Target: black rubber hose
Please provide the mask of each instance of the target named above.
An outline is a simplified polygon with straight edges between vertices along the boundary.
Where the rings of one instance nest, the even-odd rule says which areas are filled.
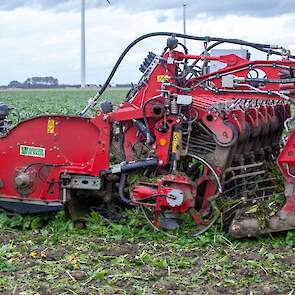
[[[134,46],[141,41],[148,38],[158,36],[172,36],[198,41],[204,41],[209,42],[213,41],[223,43],[228,43],[248,46],[264,52],[270,52],[266,49],[270,49],[273,47],[268,44],[262,44],[249,42],[237,39],[231,39],[212,37],[201,37],[183,34],[170,32],[152,32],[154,33],[149,33],[141,36],[136,39],[127,46],[118,59],[106,81],[102,87],[98,92],[93,98],[95,102],[104,92],[107,88],[119,66],[126,55],[130,50]],[[274,51],[270,51],[274,54],[282,55],[282,53]],[[290,57],[295,58],[294,55]]]
[[[124,173],[122,173],[120,179],[118,191],[119,191],[119,195],[120,199],[123,203],[127,205],[132,206],[134,205],[131,199],[126,198],[124,195],[124,189],[126,181],[126,174]]]
[[[188,54],[188,48],[182,43],[178,42],[178,46],[179,44],[184,50],[185,54]]]
[[[120,199],[124,204],[128,205],[132,205],[132,201],[129,199],[125,198],[124,193],[124,189],[127,177],[125,173],[121,173],[121,175],[118,190]],[[119,143],[120,141],[120,147],[121,159],[122,161],[126,161],[126,156],[124,146],[124,135],[123,122],[120,122],[119,125],[120,134],[120,138]]]
[[[273,51],[275,50],[265,49],[266,48],[271,48],[269,47],[262,48],[255,46],[251,46],[253,45],[249,46],[257,50],[261,51],[265,53],[271,54],[278,55],[282,56],[283,55],[281,52]],[[226,41],[219,41],[215,43],[209,46],[208,45],[207,52],[214,48],[215,47],[221,44],[226,43],[228,42]],[[191,69],[197,64],[200,59],[198,59],[194,61],[190,66]],[[291,58],[295,58],[295,56],[294,55],[290,55]],[[201,54],[201,55],[204,54],[204,50]],[[187,75],[186,73],[185,77]],[[263,45],[262,43],[261,45]]]
[[[126,157],[124,145],[124,129],[123,122],[120,122],[119,125],[120,136],[119,141],[120,149],[121,161],[126,161]]]
[[[225,43],[220,41],[218,42],[217,42],[207,47],[206,51],[208,52],[209,51],[215,47],[219,45]],[[200,59],[198,59],[194,60],[194,62],[190,65],[190,69],[194,69],[192,68],[198,63]],[[201,54],[201,55],[204,54],[204,50]],[[188,73],[183,76],[186,77],[186,76]]]

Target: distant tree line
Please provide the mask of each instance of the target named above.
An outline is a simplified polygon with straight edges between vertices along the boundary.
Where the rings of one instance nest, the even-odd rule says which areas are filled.
[[[34,77],[28,78],[22,83],[18,81],[14,80],[12,81],[8,84],[8,88],[54,88],[59,87],[59,84],[58,79],[55,78],[51,76],[47,76],[49,77]]]
[[[121,84],[116,84],[115,87],[122,88],[128,88],[132,87],[132,83],[123,83]]]
[[[59,84],[59,80],[51,76],[46,76],[48,77],[33,77],[27,78],[24,82],[20,82],[16,80],[11,81],[6,87],[6,85],[0,86],[0,88],[4,89],[9,88],[33,89],[36,88],[80,88],[82,84]],[[116,84],[112,86],[110,83],[108,87],[129,88],[132,86],[132,83],[123,83],[119,84]],[[87,84],[86,87],[89,88],[101,88],[102,86],[101,84],[97,85],[93,84]]]

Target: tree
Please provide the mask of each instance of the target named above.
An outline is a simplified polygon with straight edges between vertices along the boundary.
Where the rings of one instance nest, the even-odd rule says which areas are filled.
[[[11,81],[8,85],[9,88],[22,88],[23,86],[23,84],[15,80]]]

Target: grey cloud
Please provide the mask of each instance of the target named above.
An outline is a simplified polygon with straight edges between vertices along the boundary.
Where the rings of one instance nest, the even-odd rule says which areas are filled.
[[[165,15],[161,15],[157,17],[157,21],[158,23],[165,22],[168,18],[169,17]]]
[[[177,8],[181,8],[183,3],[186,2],[187,6],[186,10],[188,17],[194,17],[196,14],[205,13],[210,16],[217,16],[231,14],[245,15],[265,17],[286,14],[295,12],[294,5],[295,0],[222,0],[189,0],[185,1],[177,0],[172,0],[168,1],[164,0],[151,0],[147,1],[143,0],[136,1],[130,0],[113,0],[113,5],[119,5],[131,10],[150,10],[159,9],[161,10]]]
[[[43,9],[47,9],[58,6],[62,1],[64,3],[69,1],[47,0],[49,1],[43,0],[2,0],[0,3],[0,10],[12,10],[21,7],[34,7]]]
[[[187,17],[193,17],[198,14],[204,13],[210,16],[220,16],[229,14],[246,15],[252,16],[267,17],[284,14],[295,13],[294,0],[214,0],[187,0]],[[179,0],[110,0],[112,7],[117,8],[121,7],[134,12],[140,11],[163,10],[181,8],[183,1]],[[67,9],[79,9],[80,1],[78,0],[0,0],[0,10],[10,10],[19,7],[30,6],[42,9],[48,9],[57,8],[62,10]],[[87,6],[88,8],[99,7],[106,7],[109,5],[107,0],[86,0]],[[180,17],[181,13],[177,13],[175,17]]]

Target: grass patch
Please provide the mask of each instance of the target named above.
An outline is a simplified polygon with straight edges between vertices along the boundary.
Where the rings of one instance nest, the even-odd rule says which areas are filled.
[[[218,223],[206,233],[196,238],[180,235],[175,239],[164,236],[148,227],[137,209],[130,211],[124,224],[107,224],[95,212],[87,221],[87,229],[75,229],[63,211],[45,218],[46,224],[39,228],[25,229],[16,225],[12,217],[7,217],[12,223],[5,222],[6,230],[1,229],[0,238],[1,243],[0,252],[0,292],[10,292],[16,289],[15,294],[74,294],[138,294],[175,294],[176,291],[191,292],[197,288],[199,294],[219,294],[229,292],[225,294],[236,294],[242,290],[253,290],[254,294],[266,294],[270,290],[275,290],[276,294],[289,294],[295,288],[293,280],[295,273],[292,267],[294,260],[294,236],[292,232],[262,239],[253,239],[235,240],[220,231]],[[38,217],[29,216],[32,221]]]

